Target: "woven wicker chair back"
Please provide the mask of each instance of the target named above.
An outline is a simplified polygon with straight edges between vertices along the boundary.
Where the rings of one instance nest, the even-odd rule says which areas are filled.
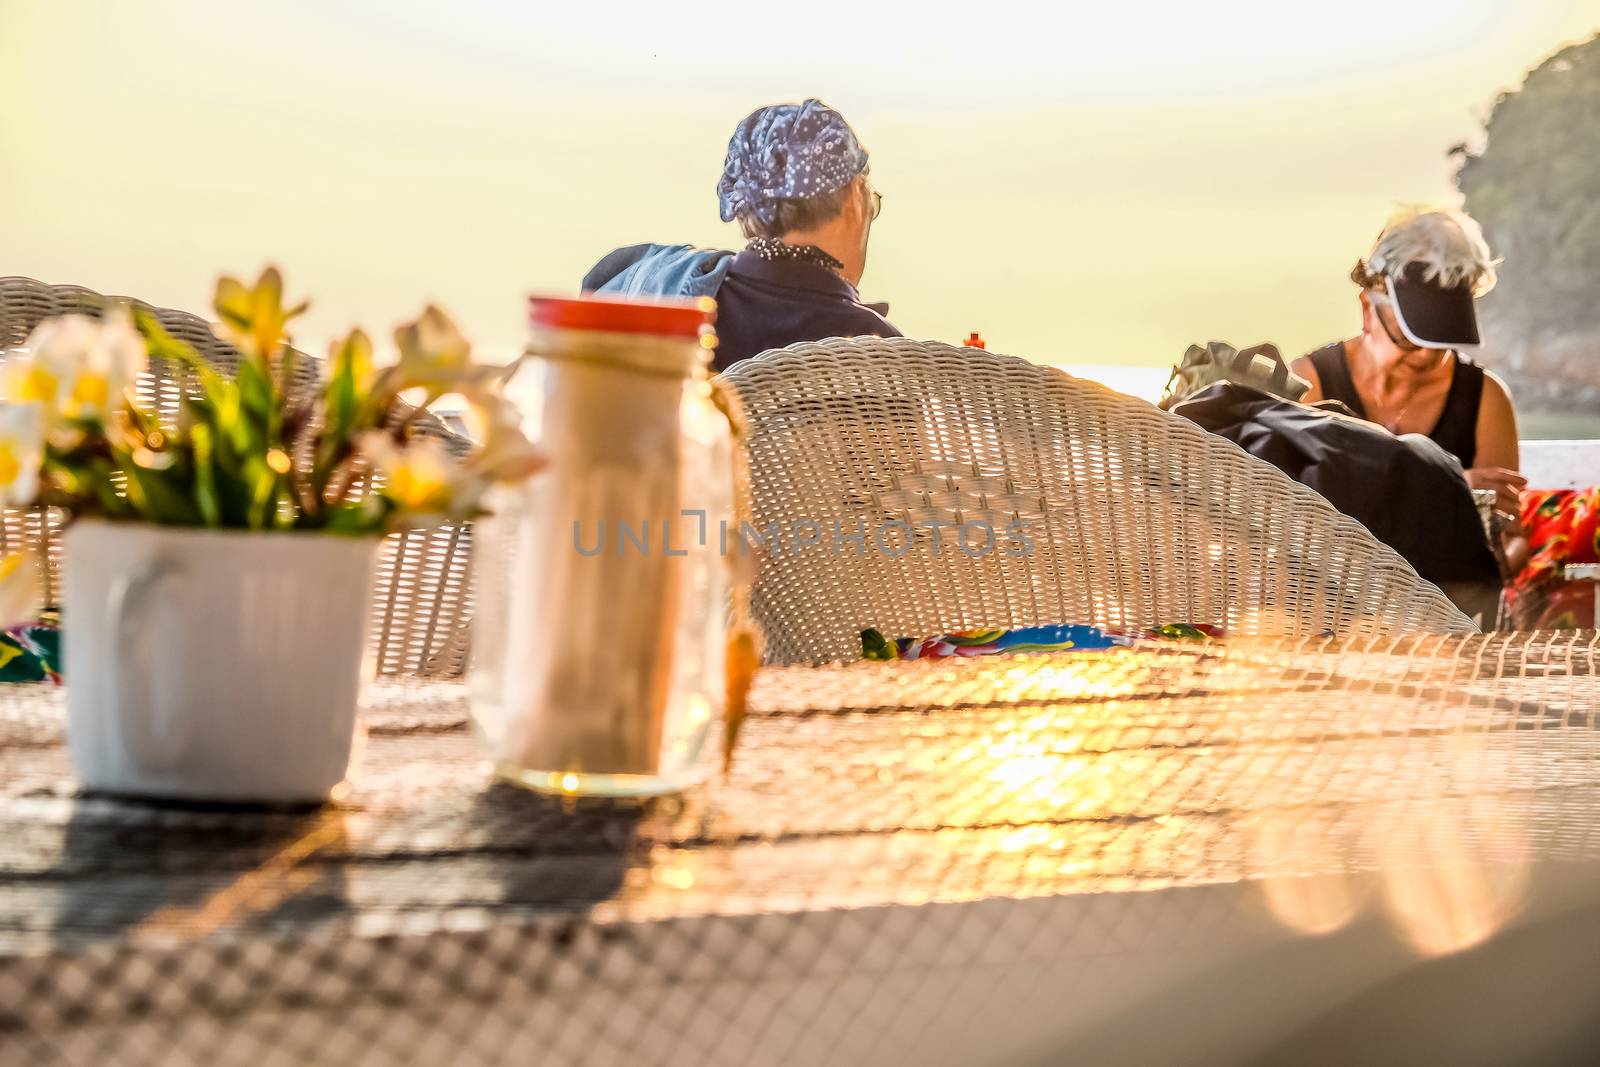
[[[872,626],[890,637],[1062,623],[1134,628],[1177,622],[1223,625],[1233,632],[1300,636],[1472,630],[1472,623],[1398,555],[1315,493],[1228,442],[1137,399],[1012,356],[907,339],[858,339],[799,344],[735,364],[721,379],[737,393],[746,414],[750,467],[744,543],[759,543],[764,556],[751,607],[767,635],[769,662],[792,663],[858,658],[861,629]]]

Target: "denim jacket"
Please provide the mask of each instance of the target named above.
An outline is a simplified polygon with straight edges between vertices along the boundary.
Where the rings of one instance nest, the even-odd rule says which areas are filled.
[[[629,298],[676,298],[715,297],[736,255],[732,251],[702,249],[689,245],[640,244],[617,249],[602,259],[583,277],[583,291]]]
[[[769,261],[748,250],[739,253],[701,249],[686,245],[648,245],[624,247],[607,255],[583,278],[584,291],[619,298],[675,299],[709,297],[717,301],[716,328],[719,342],[713,356],[715,370],[722,371],[743,359],[793,343],[833,337],[900,336],[886,318],[887,305],[863,304],[855,287],[838,273],[816,264],[794,261]]]

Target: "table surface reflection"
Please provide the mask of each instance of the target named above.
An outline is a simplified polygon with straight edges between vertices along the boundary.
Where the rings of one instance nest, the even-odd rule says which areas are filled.
[[[700,930],[692,944],[632,956],[630,976],[591,972],[585,980],[619,986],[648,976],[678,984],[704,954],[734,968],[763,922],[802,915],[942,914],[941,907],[1001,901],[1124,900],[1164,890],[1250,885],[1263,919],[1292,934],[1326,934],[1368,909],[1374,883],[1403,939],[1424,955],[1480,944],[1523,907],[1535,867],[1600,859],[1600,634],[1576,633],[1336,641],[1162,644],[1115,652],[767,670],[759,677],[733,771],[724,778],[708,754],[708,781],[679,797],[636,803],[548,797],[487,780],[459,682],[392,680],[373,685],[365,700],[366,742],[350,789],[320,811],[138,803],[79,794],[66,756],[60,691],[23,687],[0,693],[0,1056],[10,1036],[19,1055],[71,1060],[72,1035],[113,1033],[118,1020],[171,1028],[199,1013],[226,1032],[263,1011],[358,1005],[384,981],[352,971],[347,992],[308,992],[319,969],[340,970],[353,944],[391,955],[408,945],[413,972],[489,955],[498,930],[523,939],[514,973],[579,938],[645,940],[642,929]],[[1094,954],[1116,936],[1088,928],[1053,937],[1053,954]],[[265,992],[227,991],[221,980],[262,951]],[[855,949],[837,948],[806,966],[850,970]],[[165,1009],[150,976],[187,991]],[[307,1044],[289,1063],[335,1056],[326,1044]],[[300,980],[285,976],[306,953],[319,962]],[[722,928],[734,932],[720,956],[706,947]],[[196,1062],[218,1049],[189,1034]]]

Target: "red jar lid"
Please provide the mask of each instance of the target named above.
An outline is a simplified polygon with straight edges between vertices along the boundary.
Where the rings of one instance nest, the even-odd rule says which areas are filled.
[[[695,338],[715,318],[715,301],[707,297],[691,300],[669,301],[645,301],[590,298],[558,298],[534,296],[530,298],[532,324],[543,328],[643,334]]]

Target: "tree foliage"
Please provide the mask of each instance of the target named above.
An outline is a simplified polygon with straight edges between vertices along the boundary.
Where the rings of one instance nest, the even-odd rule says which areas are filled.
[[[1513,344],[1526,344],[1545,332],[1586,333],[1600,331],[1600,35],[1555,53],[1532,70],[1520,88],[1499,96],[1486,123],[1484,148],[1476,155],[1461,145],[1451,151],[1462,159],[1456,176],[1468,212],[1480,221],[1495,253],[1504,259],[1500,283],[1485,301],[1484,312],[1497,333]]]

